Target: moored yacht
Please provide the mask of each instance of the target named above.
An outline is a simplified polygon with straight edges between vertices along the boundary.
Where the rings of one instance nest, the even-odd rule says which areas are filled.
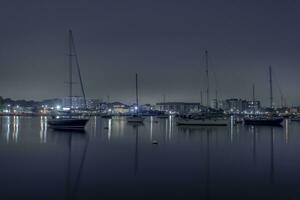
[[[85,96],[84,89],[80,72],[78,60],[76,52],[75,47],[72,31],[70,29],[69,32],[69,82],[69,86],[70,110],[62,115],[55,116],[51,116],[53,117],[47,121],[49,127],[53,129],[60,130],[84,130],[85,126],[89,120],[89,119],[77,114],[73,114],[72,110],[73,106],[72,97],[73,97],[72,92],[73,77],[72,76],[73,67],[72,62],[74,55],[75,57],[75,61],[77,66],[77,70],[80,82],[81,88],[82,93],[85,105],[85,109],[86,107],[86,100]]]
[[[226,116],[208,115],[198,114],[196,115],[183,115],[178,117],[176,122],[178,126],[179,125],[190,125],[207,126],[227,126],[229,123],[229,121]]]
[[[245,117],[244,120],[245,125],[260,125],[277,126],[281,126],[281,124],[283,121],[283,117],[278,116],[275,112],[274,114],[273,99],[273,94],[272,75],[272,69],[270,65],[269,68],[269,78],[270,96],[270,110],[269,114],[250,115]]]
[[[135,111],[136,113],[132,115],[127,117],[127,122],[130,123],[143,123],[144,119],[145,118],[141,116],[138,111],[139,107],[138,94],[138,75],[136,72],[135,80],[136,78],[135,84],[136,82],[136,102]]]
[[[249,116],[244,118],[244,121],[245,125],[262,125],[277,126],[281,126],[282,121],[283,123],[283,119],[282,117],[274,116],[269,116],[262,115],[258,116]]]
[[[80,118],[66,117],[57,117],[59,118],[50,119],[48,120],[48,124],[52,129],[61,130],[84,130],[85,126],[89,120],[89,119]]]
[[[186,125],[205,126],[227,126],[229,123],[229,119],[224,115],[224,111],[223,113],[222,110],[215,109],[211,109],[209,106],[209,72],[208,67],[209,69],[208,62],[208,52],[206,49],[205,53],[206,73],[207,82],[206,95],[207,106],[205,111],[200,113],[189,114],[185,115],[180,115],[177,119],[176,123],[178,124],[176,125]],[[217,98],[217,91],[216,93],[216,100]]]

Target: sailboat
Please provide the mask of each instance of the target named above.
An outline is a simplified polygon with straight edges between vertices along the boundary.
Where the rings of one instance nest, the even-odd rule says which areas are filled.
[[[214,110],[209,107],[209,82],[208,63],[208,52],[206,49],[205,53],[206,69],[207,87],[206,91],[207,95],[207,109],[205,112],[201,113],[197,113],[182,115],[176,120],[177,125],[186,125],[191,126],[189,125],[208,126],[226,126],[229,124],[229,120],[227,118],[223,113],[219,112],[212,111],[210,110]]]
[[[84,130],[85,126],[89,120],[89,119],[78,116],[76,116],[72,114],[73,102],[72,103],[73,91],[72,85],[73,83],[73,79],[72,75],[73,71],[73,58],[74,56],[80,82],[82,94],[84,99],[85,109],[86,107],[86,101],[84,89],[80,71],[78,59],[76,52],[75,45],[73,37],[72,30],[69,30],[69,83],[69,97],[70,111],[65,114],[61,116],[52,116],[52,118],[47,121],[50,128],[58,130]]]
[[[136,72],[135,80],[136,78],[135,84],[136,82],[136,101],[135,114],[131,115],[133,116],[128,116],[127,118],[127,122],[132,123],[143,123],[144,119],[140,114],[139,116],[139,110],[138,112],[139,107],[138,96],[138,75]]]
[[[283,118],[273,113],[269,114],[271,115],[250,115],[244,118],[244,123],[247,125],[262,125],[277,126],[281,126],[282,121],[283,123]],[[269,70],[269,75],[270,93],[270,107],[273,111],[273,98],[272,79],[272,69],[270,65]]]
[[[161,119],[165,119],[169,118],[169,114],[165,111],[164,111],[155,117],[157,117],[157,118]],[[166,104],[165,99],[165,94],[163,97],[163,103],[165,107],[165,102]]]

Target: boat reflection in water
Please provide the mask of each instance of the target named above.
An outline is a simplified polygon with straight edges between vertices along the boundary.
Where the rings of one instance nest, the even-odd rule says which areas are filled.
[[[298,188],[300,177],[298,170],[300,163],[298,152],[300,140],[299,130],[300,124],[296,122],[292,122],[284,128],[278,127],[233,125],[227,126],[176,126],[173,118],[156,120],[155,116],[147,118],[144,124],[127,124],[127,117],[115,117],[111,119],[104,119],[96,116],[86,128],[86,133],[82,134],[72,131],[58,131],[47,128],[47,117],[22,117],[16,118],[12,117],[1,117],[2,131],[0,135],[0,156],[2,163],[0,173],[0,199],[39,199],[42,195],[43,199],[134,199],[252,199],[300,199]]]
[[[65,199],[77,199],[78,192],[81,181],[82,175],[84,168],[89,142],[89,134],[81,134],[76,131],[75,132],[69,131],[58,131],[52,130],[51,133],[52,137],[57,141],[59,141],[59,144],[63,145],[67,148],[66,163],[67,167],[66,168],[66,178]],[[76,165],[73,163],[77,163]],[[75,152],[75,154],[72,153]],[[74,151],[73,149],[74,146]]]

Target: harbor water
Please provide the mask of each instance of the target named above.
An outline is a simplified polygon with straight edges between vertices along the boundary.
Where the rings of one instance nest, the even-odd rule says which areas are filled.
[[[0,118],[0,199],[124,199],[276,199],[300,199],[300,122],[284,121],[282,127],[236,125],[221,127],[202,127],[176,126],[175,118],[161,119],[154,117],[147,117],[142,125],[128,124],[125,117],[114,117],[110,120],[99,117],[92,117],[87,125],[85,133],[55,131],[47,128],[47,117],[26,117],[10,116]]]

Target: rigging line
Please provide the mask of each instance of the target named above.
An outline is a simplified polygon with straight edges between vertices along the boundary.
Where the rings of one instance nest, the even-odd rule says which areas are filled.
[[[217,98],[221,100],[222,99],[220,93],[221,95],[219,85],[215,69],[215,64],[214,66],[213,60],[209,54],[208,60],[209,58],[210,67],[210,71],[212,72],[214,80],[215,85],[215,89],[218,97]]]
[[[78,56],[77,53],[75,46],[73,35],[71,35],[71,42],[73,43],[71,43],[74,54],[76,65],[77,70],[79,78],[81,89],[84,100],[85,109],[87,108],[86,97],[83,84],[81,73],[80,69]]]
[[[275,81],[275,83],[277,86],[281,95],[283,95],[283,93],[278,80],[276,75],[273,71],[273,77],[275,78],[273,78]]]
[[[285,95],[282,90],[278,79],[276,75],[277,74],[273,72],[273,77],[275,78],[273,78],[275,81],[276,86],[277,86],[281,97],[281,101],[285,101],[286,100]],[[283,104],[283,102],[280,103]]]
[[[199,90],[200,94],[200,104],[203,105],[203,91],[205,91],[204,87],[203,87],[205,84],[205,78],[202,76],[206,73],[202,73],[202,67],[205,66],[205,57],[201,52],[200,56],[201,54],[199,65],[199,70],[200,68],[199,73],[200,73],[199,76],[199,83],[198,81],[200,88],[199,86],[200,92]]]
[[[204,91],[204,97],[205,99],[207,94],[206,91],[207,93],[206,89],[207,85],[206,68],[206,64],[205,59],[206,59],[205,56],[206,58],[205,54],[202,54],[201,61],[201,66],[204,68],[202,69],[203,71],[201,78],[202,77],[201,79],[203,80],[200,80],[202,84],[202,88],[201,86],[203,93]]]

